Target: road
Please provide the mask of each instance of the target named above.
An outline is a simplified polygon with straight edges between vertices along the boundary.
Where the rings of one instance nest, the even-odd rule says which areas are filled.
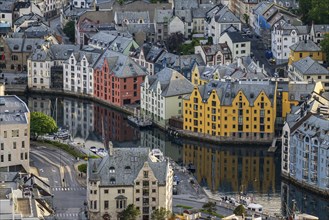
[[[79,185],[75,178],[77,174],[76,173],[74,168],[75,158],[65,152],[53,147],[37,146],[31,148],[30,154],[31,160],[31,165],[37,168],[40,176],[48,178],[54,197],[53,198],[52,204],[55,210],[56,219],[77,219],[79,214],[84,208],[83,204],[86,199],[86,188]]]

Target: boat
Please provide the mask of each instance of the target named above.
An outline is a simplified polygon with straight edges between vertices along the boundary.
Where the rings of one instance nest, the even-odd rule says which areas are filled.
[[[127,117],[129,122],[136,126],[140,128],[146,128],[151,126],[152,125],[152,121],[149,119],[145,117],[147,116],[143,115],[143,117],[141,117],[140,110],[138,110],[135,108],[134,112],[134,116],[129,116]]]
[[[250,203],[247,207],[247,209],[258,213],[262,213],[263,211],[263,206],[259,204],[254,203]]]

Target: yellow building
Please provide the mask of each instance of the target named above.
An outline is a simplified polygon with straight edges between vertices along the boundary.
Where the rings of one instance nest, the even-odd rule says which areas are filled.
[[[313,41],[309,40],[302,40],[300,41],[299,41],[290,47],[290,51],[289,60],[288,64],[291,65],[291,64],[300,60],[306,57],[310,57],[314,60],[318,61],[319,63],[323,63],[325,56],[324,58],[324,53],[322,52],[320,47],[316,45]]]
[[[235,80],[217,81],[214,80],[205,85],[197,86],[190,95],[185,97],[183,101],[183,126],[184,130],[201,133],[205,136],[218,136],[221,140],[240,141],[272,141],[274,134],[274,126],[276,115],[276,82],[267,80],[261,81],[246,80],[242,81]]]

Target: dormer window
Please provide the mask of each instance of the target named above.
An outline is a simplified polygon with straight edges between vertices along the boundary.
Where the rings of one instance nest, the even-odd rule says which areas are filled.
[[[115,178],[113,177],[111,177],[110,180],[110,184],[115,184],[116,182]]]
[[[13,49],[16,50],[20,49],[19,48],[19,45],[14,45]]]
[[[113,166],[109,168],[110,173],[115,173],[115,168]]]
[[[124,173],[127,174],[131,173],[131,167],[130,166],[126,166],[124,170]]]
[[[32,46],[31,45],[27,45],[26,48],[26,50],[32,50]]]

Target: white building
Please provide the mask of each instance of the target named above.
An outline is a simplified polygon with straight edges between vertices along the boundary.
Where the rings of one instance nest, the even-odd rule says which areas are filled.
[[[77,52],[72,53],[69,59],[64,62],[63,77],[63,85],[64,91],[90,95],[93,95],[94,73],[94,68],[93,70],[94,65],[100,56],[101,52],[93,48],[86,48],[85,50],[81,50]]]
[[[181,74],[175,70],[169,68],[165,68],[159,72],[155,75],[151,76],[146,76],[144,83],[141,86],[141,109],[144,114],[152,119],[157,123],[163,126],[167,126],[170,118],[174,116],[182,116],[182,107],[183,105],[182,96],[188,94],[192,92],[194,87],[192,83],[188,80]]]
[[[178,16],[174,16],[170,19],[168,27],[168,36],[174,33],[178,33],[179,32],[183,34],[184,36],[185,34],[185,28],[184,23]]]
[[[124,210],[128,205],[133,204],[141,213],[137,220],[149,219],[153,211],[162,207],[169,211],[172,211],[172,198],[173,172],[169,164],[169,161],[160,156],[159,158],[148,148],[113,148],[110,144],[109,156],[101,159],[93,159],[88,161],[87,184],[87,196],[89,215],[89,219],[94,220],[112,218],[110,219],[118,220],[118,213]]]
[[[312,24],[310,33],[311,39],[314,42],[319,46],[320,43],[323,39],[325,34],[329,33],[329,24]]]
[[[73,0],[71,4],[73,7],[78,8],[90,8],[92,1],[88,0]]]
[[[281,20],[281,21],[275,24],[272,29],[271,34],[271,48],[273,55],[273,56],[276,60],[276,63],[279,64],[288,62],[290,50],[290,46],[291,46],[301,40],[305,40],[310,39],[310,31],[308,26],[307,25],[301,26],[295,26],[283,20]]]
[[[24,102],[16,96],[0,96],[0,170],[7,171],[16,171],[20,170],[24,171],[29,172],[29,161],[30,139],[30,112],[28,108]]]
[[[225,32],[219,39],[219,43],[226,43],[228,46],[230,50],[232,55],[232,59],[234,59],[238,57],[249,56],[251,51],[251,43],[249,39],[245,36],[238,32]]]
[[[241,23],[240,19],[235,16],[229,9],[227,6],[219,5],[218,5],[213,8],[207,12],[207,16],[206,20],[207,22],[207,26],[206,28],[208,33],[208,37],[212,37],[213,39],[213,44],[215,44],[219,43],[219,39],[223,32],[228,29],[230,28],[234,28],[239,31],[241,31]]]
[[[27,62],[28,66],[28,88],[49,89],[51,86],[51,67],[56,66],[62,66],[64,61],[66,61],[73,52],[78,50],[78,47],[74,45],[53,45],[49,48],[44,46],[40,49],[35,50],[32,55],[28,58]]]

